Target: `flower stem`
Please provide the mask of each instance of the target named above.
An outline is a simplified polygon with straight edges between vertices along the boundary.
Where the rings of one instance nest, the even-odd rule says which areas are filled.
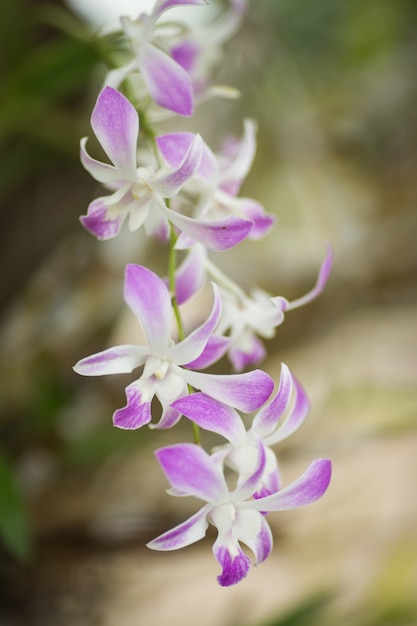
[[[175,247],[177,236],[172,223],[170,223],[170,238],[169,247],[168,266],[169,288],[171,296],[171,301],[174,314],[176,321],[178,332],[178,340],[180,341],[184,339],[185,335],[184,328],[182,320],[176,295],[175,280],[176,259],[177,257]]]

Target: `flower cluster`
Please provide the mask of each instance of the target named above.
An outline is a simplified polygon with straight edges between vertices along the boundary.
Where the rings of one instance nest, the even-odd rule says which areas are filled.
[[[147,547],[157,550],[176,550],[203,538],[210,523],[219,531],[212,550],[222,569],[217,581],[225,587],[236,583],[247,575],[251,561],[241,544],[251,551],[257,564],[266,559],[272,549],[272,537],[266,514],[311,504],[323,495],[330,481],[331,467],[329,459],[315,459],[298,479],[285,487],[273,447],[298,429],[308,415],[309,403],[303,388],[284,363],[277,391],[269,374],[256,368],[266,355],[263,339],[272,338],[286,311],[308,303],[324,289],[333,261],[329,246],[313,290],[293,302],[258,289],[249,295],[211,260],[210,251],[226,251],[245,239],[260,240],[272,229],[275,219],[258,201],[238,195],[256,153],[256,124],[251,120],[244,120],[242,137],[226,141],[216,154],[199,134],[181,131],[158,135],[158,119],[168,115],[190,116],[199,100],[228,92],[210,86],[210,73],[221,52],[221,46],[238,27],[245,9],[243,0],[231,0],[229,11],[209,26],[196,32],[185,24],[160,20],[167,11],[179,5],[205,6],[205,0],[158,0],[151,14],[141,13],[137,19],[121,18],[127,62],[110,71],[91,116],[91,127],[109,161],[99,162],[87,152],[87,137],[81,140],[81,163],[94,179],[103,185],[106,193],[92,201],[80,223],[99,240],[115,238],[126,224],[130,232],[143,228],[147,235],[166,243],[168,250],[168,278],[160,277],[145,266],[129,264],[125,270],[124,299],[140,323],[146,340],[143,345],[119,345],[82,359],[73,367],[77,373],[88,376],[130,373],[140,367],[138,377],[126,387],[126,405],[114,411],[113,424],[120,429],[137,429],[147,424],[156,429],[172,428],[183,416],[193,423],[194,443],[180,443],[156,450],[156,457],[171,486],[169,493],[174,496],[193,496],[203,500],[203,507],[189,519],[150,542]],[[186,334],[180,307],[205,287],[211,289],[212,304],[204,322]],[[226,441],[208,453],[201,445],[200,428],[217,434]],[[234,373],[217,375],[203,371],[227,356]],[[153,421],[154,398],[160,404],[160,415]],[[250,427],[242,414],[254,414]]]

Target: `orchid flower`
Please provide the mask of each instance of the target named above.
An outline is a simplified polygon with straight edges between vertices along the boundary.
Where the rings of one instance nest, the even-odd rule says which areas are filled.
[[[126,267],[124,293],[125,301],[137,318],[143,329],[148,345],[122,345],[108,349],[80,360],[73,368],[77,373],[88,376],[128,373],[143,365],[143,374],[126,388],[127,405],[113,414],[113,425],[123,429],[137,429],[151,421],[151,403],[154,396],[161,402],[162,415],[157,427],[164,428],[172,426],[179,420],[181,414],[169,405],[177,399],[187,394],[189,385],[222,402],[241,410],[250,412],[260,407],[270,395],[273,389],[273,381],[267,374],[259,370],[239,375],[219,375],[196,372],[186,368],[188,364],[200,357],[200,366],[204,366],[202,352],[217,324],[221,313],[221,303],[217,288],[213,283],[213,306],[207,320],[184,339],[176,343],[171,339],[172,313],[170,293],[162,279],[145,267],[131,264]]]
[[[244,123],[244,134],[240,141],[229,142],[228,149],[216,156],[205,142],[203,142],[201,162],[195,174],[188,180],[186,189],[197,196],[200,216],[205,219],[217,219],[226,215],[234,215],[251,221],[252,227],[248,235],[249,239],[256,240],[265,236],[275,223],[275,217],[266,213],[262,205],[256,201],[249,198],[240,198],[236,197],[251,167],[256,151],[256,128],[254,122],[247,119]],[[193,140],[193,134],[185,132],[168,133],[157,138],[158,148],[168,164],[172,167],[178,167],[187,152]],[[176,247],[189,247],[191,243],[188,237],[181,236]]]
[[[222,299],[222,314],[214,335],[209,340],[204,351],[209,351],[213,345],[218,345],[220,336],[222,338],[223,354],[227,354],[234,368],[238,372],[250,365],[258,364],[264,359],[266,352],[260,337],[264,339],[274,338],[276,328],[283,323],[286,312],[304,305],[316,298],[323,290],[329,277],[333,262],[333,255],[330,245],[327,246],[327,254],[320,268],[315,286],[305,295],[293,301],[280,296],[273,297],[262,289],[254,289],[249,296],[232,280],[227,276],[213,263],[204,247],[200,245],[192,247],[176,272],[176,291],[182,304],[204,285],[208,275],[219,285]]]
[[[169,492],[173,495],[193,496],[205,502],[204,506],[189,519],[161,535],[147,544],[149,548],[157,550],[177,550],[204,538],[209,523],[217,528],[218,535],[213,547],[214,554],[222,568],[222,573],[218,577],[219,585],[229,586],[239,582],[247,575],[251,562],[249,558],[242,550],[240,543],[245,545],[253,552],[256,564],[264,561],[268,556],[272,548],[272,534],[265,517],[266,512],[288,510],[313,503],[323,495],[329,485],[331,474],[331,462],[326,459],[316,459],[299,478],[285,488],[268,496],[255,499],[250,499],[257,489],[260,479],[264,472],[266,460],[263,446],[259,446],[258,462],[248,479],[233,491],[229,490],[224,475],[219,466],[201,447],[191,444],[179,444],[158,449],[155,454],[172,488]]]
[[[261,445],[266,459],[264,474],[261,478],[257,490],[253,495],[258,498],[278,491],[282,485],[276,456],[271,447],[294,433],[304,422],[308,414],[309,404],[307,397],[300,384],[292,374],[286,365],[282,363],[279,389],[273,398],[259,410],[253,419],[251,427],[246,430],[242,419],[236,410],[210,398],[201,392],[181,398],[173,403],[173,407],[200,427],[218,434],[227,439],[230,443],[217,447],[213,458],[231,468],[238,473],[238,485],[243,484],[248,478],[258,463],[258,452]]]
[[[81,161],[86,170],[98,181],[114,193],[108,196],[98,198],[91,203],[86,216],[81,217],[82,225],[99,239],[104,240],[117,236],[125,219],[129,217],[129,230],[134,231],[144,225],[147,234],[167,239],[170,222],[195,240],[212,249],[223,250],[235,245],[245,238],[252,228],[252,221],[231,216],[212,221],[193,219],[169,208],[163,200],[173,198],[189,178],[197,171],[200,164],[202,149],[202,141],[199,135],[194,135],[183,157],[175,168],[137,167],[137,143],[139,132],[139,117],[132,104],[119,91],[107,86],[100,94],[91,117],[91,125],[96,136],[112,164],[102,163],[92,158],[86,151],[87,137],[81,141]]]
[[[190,116],[193,112],[193,91],[190,77],[188,73],[169,53],[169,46],[165,44],[166,35],[170,37],[169,33],[164,33],[164,28],[158,28],[157,21],[166,11],[174,7],[183,5],[194,6],[200,6],[208,4],[205,0],[158,0],[150,14],[142,13],[134,20],[128,17],[120,17],[121,25],[129,43],[130,52],[132,57],[131,61],[124,66],[111,71],[107,77],[106,84],[116,88],[131,73],[137,71],[141,73],[147,91],[156,103],[163,107],[181,115]]]

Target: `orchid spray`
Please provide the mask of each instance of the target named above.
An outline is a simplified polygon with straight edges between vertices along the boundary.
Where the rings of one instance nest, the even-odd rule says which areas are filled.
[[[91,128],[109,160],[103,163],[91,157],[87,149],[88,138],[81,139],[81,165],[105,188],[105,194],[92,201],[80,223],[99,240],[114,239],[125,226],[132,232],[143,228],[147,236],[165,242],[168,248],[167,279],[142,266],[129,263],[125,270],[124,298],[144,331],[144,345],[120,345],[81,359],[73,369],[86,377],[131,372],[140,367],[137,379],[126,387],[126,405],[114,411],[113,424],[120,429],[137,429],[147,424],[156,429],[172,428],[183,416],[192,422],[193,441],[159,448],[155,455],[169,483],[171,496],[193,496],[203,501],[203,507],[189,519],[150,542],[147,547],[157,550],[176,550],[204,538],[209,523],[219,531],[212,550],[222,569],[217,581],[223,586],[235,585],[249,573],[252,552],[255,563],[264,562],[272,548],[272,534],[266,518],[268,513],[304,506],[318,500],[328,488],[332,466],[328,459],[315,459],[299,478],[285,487],[273,447],[301,426],[310,408],[306,394],[285,363],[276,392],[270,375],[256,367],[267,354],[262,340],[272,338],[286,311],[305,304],[322,292],[332,267],[332,254],[329,246],[314,289],[293,303],[258,289],[249,295],[211,260],[210,251],[226,251],[245,239],[260,240],[268,234],[276,220],[258,201],[238,195],[256,152],[256,126],[252,120],[244,120],[242,136],[216,155],[200,135],[185,131],[158,134],[158,125],[162,119],[191,116],[200,101],[229,94],[230,90],[210,85],[210,73],[219,56],[222,44],[238,27],[245,9],[244,0],[231,0],[229,10],[212,24],[196,30],[180,22],[163,22],[159,18],[178,5],[202,7],[206,0],[158,0],[150,14],[142,13],[136,19],[120,18],[126,57],[121,65],[110,71],[91,115]],[[210,282],[212,306],[201,325],[186,334],[180,307]],[[206,452],[202,445],[201,428],[223,437],[226,443]],[[202,371],[227,355],[234,373],[219,375]],[[157,421],[153,420],[152,410],[154,397],[162,407]],[[255,413],[249,429],[241,414]],[[180,264],[177,259],[180,249],[184,258]]]

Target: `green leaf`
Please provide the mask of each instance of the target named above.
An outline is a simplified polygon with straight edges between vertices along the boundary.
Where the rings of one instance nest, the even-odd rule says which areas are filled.
[[[12,464],[0,452],[0,539],[11,553],[20,560],[26,560],[30,556],[32,545],[27,513],[25,502],[16,480]]]

